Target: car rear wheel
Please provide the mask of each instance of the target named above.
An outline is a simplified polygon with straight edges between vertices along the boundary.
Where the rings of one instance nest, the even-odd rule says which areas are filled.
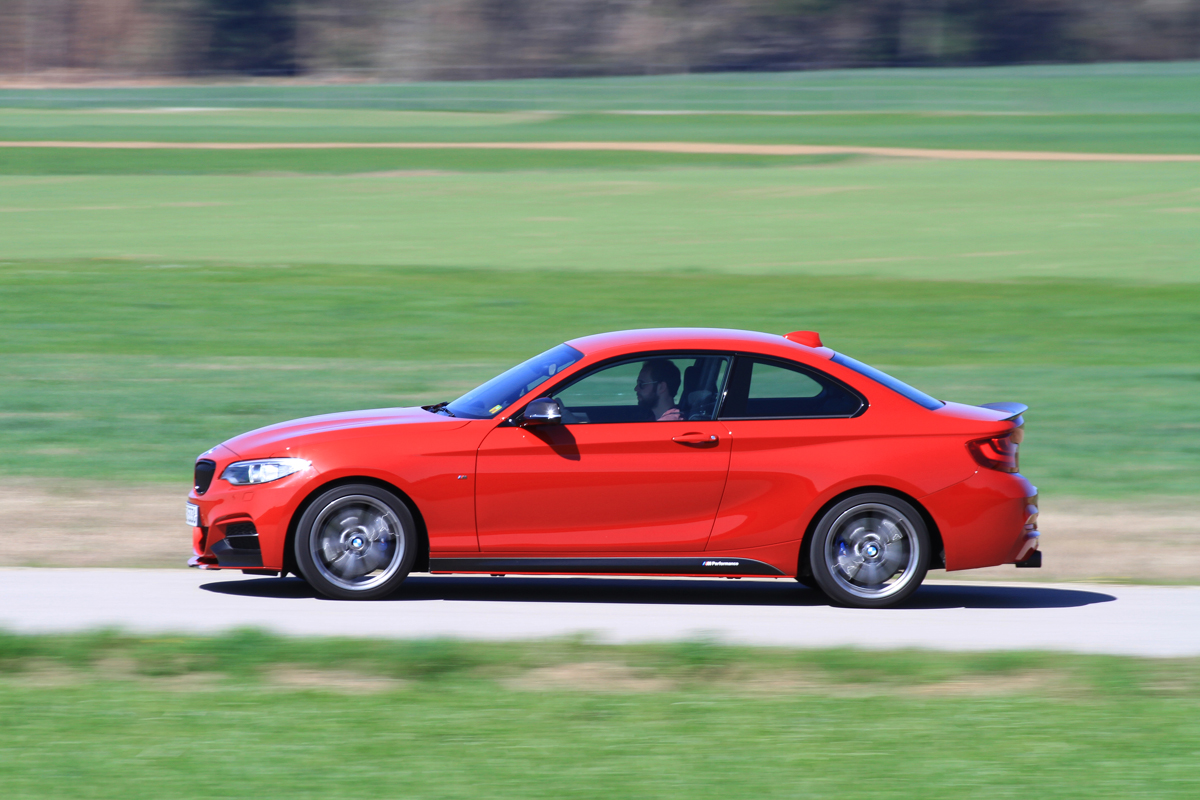
[[[371,485],[346,485],[329,490],[316,499],[304,513],[298,525],[295,540],[296,561],[305,580],[319,593],[336,599],[372,599],[389,595],[406,578],[414,562],[416,551],[416,529],[412,515],[404,503],[392,493]]]
[[[920,514],[910,503],[889,494],[865,493],[847,498],[834,506],[823,515],[815,530],[810,552],[810,561],[813,577],[820,588],[831,600],[842,605],[867,608],[880,608],[896,604],[908,597],[920,586],[928,570],[930,542],[927,528]]]

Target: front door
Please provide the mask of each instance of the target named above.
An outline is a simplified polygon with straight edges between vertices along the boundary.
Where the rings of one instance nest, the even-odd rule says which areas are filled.
[[[477,526],[481,550],[544,555],[637,552],[702,552],[710,535],[729,467],[731,444],[726,428],[712,419],[729,360],[722,355],[651,356],[602,367],[554,393],[564,408],[563,424],[524,427],[498,426],[485,439],[478,452],[476,496]]]

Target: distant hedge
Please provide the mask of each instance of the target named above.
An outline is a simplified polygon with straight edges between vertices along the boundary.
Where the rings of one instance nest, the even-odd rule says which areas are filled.
[[[286,75],[342,72],[386,79],[457,79],[882,66],[983,65],[1130,60],[1200,59],[1200,0],[37,0],[0,0],[0,72],[10,74],[73,70],[139,75],[200,75],[217,74]]]

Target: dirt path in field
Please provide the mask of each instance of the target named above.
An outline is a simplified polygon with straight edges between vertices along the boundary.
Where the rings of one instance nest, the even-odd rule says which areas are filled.
[[[183,521],[186,487],[125,486],[75,481],[66,482],[8,478],[0,482],[0,566],[109,566],[182,567],[191,553],[191,531]],[[1200,503],[1183,499],[1166,504],[1044,502],[1041,518],[1045,567],[1039,570],[1018,570],[1010,566],[950,574],[954,579],[1027,580],[1037,581],[1109,579],[1200,583]],[[934,579],[948,575],[934,571]]]
[[[441,149],[647,152],[701,154],[795,156],[810,155],[864,155],[882,157],[966,160],[1080,162],[1125,162],[1148,163],[1173,162],[1200,162],[1200,154],[1148,154],[973,150],[851,146],[739,144],[684,142],[478,142],[466,143],[398,142],[351,143],[345,142],[297,143],[82,141],[0,141],[0,148],[166,149],[185,150],[309,150],[332,149]]]
[[[0,566],[184,566],[191,553],[191,530],[184,521],[184,503],[189,486],[179,489],[139,486],[132,487],[79,481],[52,481],[8,478],[0,481]]]

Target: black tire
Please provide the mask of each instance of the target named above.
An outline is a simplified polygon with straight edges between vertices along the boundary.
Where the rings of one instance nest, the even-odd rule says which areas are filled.
[[[833,506],[822,516],[815,529],[809,555],[813,578],[821,590],[835,603],[851,607],[880,608],[891,606],[903,601],[919,588],[927,573],[930,557],[930,538],[923,517],[912,504],[890,494],[862,493],[847,498]]]
[[[823,591],[814,578],[811,576],[800,577],[798,575],[795,579],[797,583],[805,589],[820,595],[824,595]]]
[[[794,578],[799,584],[806,588],[816,591],[821,591],[815,579],[807,568],[807,564],[804,564],[802,569]]]
[[[797,582],[806,588],[817,592],[821,592],[820,588],[812,574],[809,555],[810,552],[811,540],[805,542],[800,550],[797,568],[797,572],[794,578]]]
[[[302,576],[314,590],[327,597],[338,599],[377,599],[393,593],[411,571],[417,552],[417,529],[412,515],[404,502],[392,493],[372,485],[351,484],[334,488],[322,494],[312,502],[299,521],[295,538],[295,559]]]

